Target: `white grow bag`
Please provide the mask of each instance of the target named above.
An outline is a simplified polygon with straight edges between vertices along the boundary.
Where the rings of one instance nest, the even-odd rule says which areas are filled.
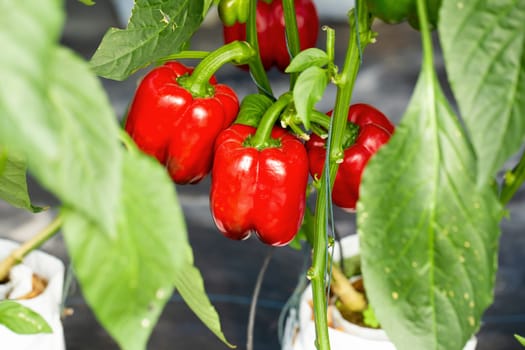
[[[41,294],[34,298],[25,300],[16,300],[21,304],[40,314],[48,323],[54,332],[47,334],[21,335],[13,332],[4,326],[0,324],[0,349],[13,350],[64,350],[65,348],[63,329],[60,318],[60,306],[62,301],[64,266],[62,262],[55,257],[41,251],[33,251],[24,258],[23,264],[31,268],[33,272],[43,278],[47,281],[47,287]],[[12,251],[18,247],[18,243],[3,239],[0,239],[0,259],[7,257]]]

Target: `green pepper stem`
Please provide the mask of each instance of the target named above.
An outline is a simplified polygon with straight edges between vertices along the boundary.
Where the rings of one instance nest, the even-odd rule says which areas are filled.
[[[182,51],[177,53],[166,56],[159,59],[159,62],[162,63],[173,60],[186,59],[202,59],[206,57],[210,52],[208,51]]]
[[[62,218],[59,214],[51,223],[40,232],[34,236],[29,240],[21,245],[13,251],[4,260],[0,262],[0,282],[6,280],[12,267],[21,262],[26,255],[35,249],[39,247],[57,233],[60,228],[62,224]]]
[[[521,157],[518,163],[513,170],[508,172],[505,174],[503,186],[500,195],[500,201],[504,206],[510,201],[517,191],[521,186],[525,180],[525,151]]]
[[[288,50],[291,58],[295,57],[300,51],[300,44],[298,28],[295,7],[294,0],[283,0],[283,5],[285,24],[286,41]],[[298,73],[290,73],[290,89],[292,91],[298,76]]]
[[[351,122],[347,121],[343,135],[342,148],[345,149],[349,147],[354,144],[357,137],[358,136],[359,126]],[[318,124],[327,131],[329,130],[330,126],[330,117],[327,115],[315,110],[314,109],[310,116],[310,122]]]
[[[327,56],[328,54],[329,63],[333,64],[335,57],[335,31],[334,29],[326,25],[322,27],[322,31],[326,31],[327,35],[326,48]]]
[[[342,156],[343,137],[347,122],[347,115],[355,81],[361,62],[361,49],[369,43],[372,37],[370,30],[370,26],[367,9],[364,0],[357,0],[354,9],[349,15],[350,31],[348,50],[341,75],[338,79],[336,101],[333,118],[333,126],[330,130],[329,156],[327,160],[328,164],[328,175],[324,170],[321,179],[320,184],[326,183],[326,176],[329,176],[329,187],[321,185],[317,198],[314,228],[313,261],[309,276],[311,278],[314,308],[316,311],[314,315],[317,348],[321,350],[329,350],[330,346],[328,334],[326,307],[326,293],[325,272],[327,268],[327,248],[328,244],[326,232],[327,228],[327,209],[330,204],[327,200],[328,195],[333,185],[338,168],[338,161]],[[354,16],[353,11],[357,11],[357,21]]]
[[[273,94],[269,80],[262,63],[260,55],[256,54],[254,58],[249,63],[250,73],[254,82],[258,88],[259,92],[273,98]],[[259,53],[259,48],[257,34],[256,18],[257,14],[257,0],[250,0],[249,7],[249,13],[246,25],[246,40],[257,53]]]
[[[260,149],[265,148],[270,137],[273,128],[281,113],[288,105],[292,100],[293,96],[291,92],[287,92],[280,96],[278,100],[266,111],[262,118],[255,134],[250,143],[254,148]]]
[[[207,96],[209,91],[209,80],[218,69],[228,62],[234,62],[238,64],[244,64],[248,62],[256,56],[256,52],[248,43],[240,41],[235,41],[220,47],[207,55],[195,68],[191,76],[179,82],[182,85],[195,96]]]
[[[433,49],[431,40],[430,29],[428,22],[427,9],[426,5],[426,1],[422,0],[417,0],[417,9],[419,20],[420,30],[422,37],[423,59],[423,65],[422,69],[424,74],[431,75],[435,74],[434,68],[433,53]]]

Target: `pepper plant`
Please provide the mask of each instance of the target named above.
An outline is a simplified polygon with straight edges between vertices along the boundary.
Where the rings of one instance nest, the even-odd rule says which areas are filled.
[[[11,267],[61,228],[82,291],[98,320],[123,349],[143,349],[168,297],[176,289],[195,313],[227,346],[231,345],[221,331],[219,317],[208,299],[188,241],[183,217],[172,182],[193,183],[212,172],[211,211],[219,230],[229,238],[243,239],[254,229],[264,243],[285,246],[297,232],[304,214],[309,166],[317,192],[313,218],[304,218],[312,250],[312,265],[305,277],[312,281],[318,349],[330,349],[326,315],[326,288],[330,280],[331,202],[356,212],[363,273],[368,299],[379,322],[398,349],[460,349],[479,328],[481,317],[493,298],[501,220],[506,206],[525,180],[525,159],[518,155],[525,141],[525,3],[513,0],[490,1],[424,0],[357,0],[348,13],[349,38],[345,57],[335,57],[335,32],[325,26],[326,48],[303,47],[304,33],[313,29],[297,21],[308,0],[223,0],[217,5],[226,27],[244,22],[245,36],[225,36],[227,44],[202,53],[186,49],[191,38],[218,0],[136,0],[127,29],[109,29],[89,63],[58,43],[64,19],[64,3],[59,0],[40,2],[24,0],[0,4],[1,85],[0,90],[0,197],[17,207],[38,211],[29,198],[24,175],[28,172],[60,200],[55,222],[0,264],[0,281]],[[345,161],[347,149],[357,144],[367,128],[351,116],[353,87],[368,45],[381,39],[371,29],[375,18],[394,23],[406,20],[421,33],[422,59],[420,75],[407,110],[395,129],[385,121],[381,133],[368,132],[373,153],[353,169],[353,199],[338,201],[338,166]],[[125,128],[119,126],[97,76],[123,81],[142,68],[151,68],[135,95]],[[212,75],[225,64],[247,65],[255,88],[239,105],[236,94],[220,86]],[[434,27],[442,48],[448,76],[458,111],[451,107],[436,76],[431,31]],[[258,9],[275,4],[282,6],[283,20],[271,22],[280,27],[270,39],[257,29]],[[276,97],[265,71],[274,63],[289,76],[290,90]],[[315,108],[329,83],[338,88],[331,118]],[[264,48],[275,39],[288,44],[274,61],[265,58]],[[255,180],[251,166],[259,162],[271,170]],[[195,71],[173,62],[181,58],[198,60]],[[276,213],[258,221],[261,202]],[[186,142],[199,152],[199,161],[183,152]],[[20,320],[0,316],[0,321],[8,326]],[[268,189],[276,182],[286,198]],[[310,162],[301,139],[310,141]]]

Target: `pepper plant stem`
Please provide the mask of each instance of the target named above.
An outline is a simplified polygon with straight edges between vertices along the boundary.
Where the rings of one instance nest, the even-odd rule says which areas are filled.
[[[257,54],[249,63],[250,73],[260,92],[272,98],[273,98],[273,94],[269,80],[262,63],[261,57]],[[257,0],[250,0],[249,9],[249,14],[246,26],[246,40],[258,54],[259,48],[257,34],[256,18],[257,14]]]
[[[271,135],[271,132],[275,124],[281,113],[288,105],[292,100],[293,96],[291,92],[287,92],[280,96],[278,100],[266,111],[262,118],[255,134],[251,141],[251,146],[260,149],[266,147],[268,141]]]
[[[256,52],[248,43],[240,41],[234,41],[221,47],[207,55],[196,67],[191,76],[182,81],[179,82],[195,96],[205,96],[208,94],[209,84],[209,80],[216,71],[225,64],[233,61],[237,63],[246,63],[256,56]]]
[[[40,232],[14,250],[11,254],[0,263],[0,281],[6,280],[12,267],[21,262],[26,255],[30,252],[39,247],[50,238],[57,233],[62,224],[62,218],[59,214],[51,223]]]
[[[350,36],[348,46],[348,51],[346,55],[342,73],[337,79],[337,89],[336,100],[333,118],[333,126],[330,130],[331,136],[331,145],[330,143],[328,174],[324,170],[320,183],[324,184],[328,175],[330,182],[330,188],[321,185],[317,198],[316,209],[316,215],[314,227],[313,262],[309,274],[312,286],[314,309],[314,315],[316,335],[316,345],[319,350],[330,350],[327,324],[326,301],[326,288],[325,273],[327,266],[327,248],[328,244],[326,235],[327,221],[326,209],[329,204],[327,200],[328,194],[333,185],[338,168],[338,162],[342,159],[343,153],[342,148],[344,131],[347,123],[347,116],[355,81],[361,60],[360,49],[370,41],[365,39],[371,39],[367,9],[364,0],[358,0],[354,9],[349,16],[350,28]],[[363,31],[365,40],[361,40],[362,47],[358,46],[358,36],[362,34],[359,31]],[[357,11],[357,22],[353,15],[353,11]]]
[[[159,62],[162,63],[172,60],[187,59],[202,59],[206,57],[210,52],[208,51],[182,51],[177,53],[166,56],[160,59]]]
[[[285,27],[287,47],[291,58],[295,57],[300,51],[300,42],[295,9],[295,5],[294,0],[283,0],[283,6],[285,23]],[[298,73],[290,73],[290,89],[292,91],[298,76]]]
[[[525,151],[521,157],[518,163],[513,170],[506,173],[504,179],[503,187],[500,194],[500,201],[504,206],[510,201],[517,191],[521,186],[525,180]]]

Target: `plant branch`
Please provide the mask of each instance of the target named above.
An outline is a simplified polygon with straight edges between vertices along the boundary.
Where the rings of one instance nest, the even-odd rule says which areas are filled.
[[[262,284],[267,268],[275,250],[275,247],[270,247],[266,255],[260,270],[257,278],[256,283],[254,290],[250,307],[248,324],[247,333],[247,350],[253,350],[253,338],[255,319],[256,311],[256,307]]]
[[[250,73],[255,83],[259,90],[259,92],[273,98],[273,94],[269,80],[262,63],[259,52],[259,48],[257,34],[256,18],[257,16],[257,0],[250,0],[249,9],[249,14],[246,26],[246,40],[257,53],[256,57],[249,62]]]
[[[338,168],[338,163],[343,156],[342,145],[344,132],[346,128],[348,111],[355,81],[361,62],[361,51],[373,38],[370,28],[368,13],[364,0],[358,0],[354,9],[349,15],[350,29],[350,36],[348,46],[348,51],[346,55],[342,73],[337,79],[337,90],[333,121],[333,126],[330,130],[330,139],[328,155],[328,171],[323,172],[320,183],[325,184],[327,175],[329,180],[329,186],[321,186],[317,199],[316,208],[316,217],[314,231],[313,264],[309,272],[309,278],[311,279],[313,296],[316,337],[317,349],[326,350],[330,349],[327,324],[326,301],[326,288],[325,273],[327,266],[327,220],[326,209],[329,204],[327,200],[335,179]],[[354,18],[354,11],[358,12]]]
[[[300,52],[300,45],[296,14],[295,9],[295,5],[294,0],[283,0],[283,6],[285,22],[285,28],[287,48],[292,59]],[[290,78],[290,89],[292,91],[298,76],[298,73],[291,73]]]
[[[525,151],[521,157],[517,165],[513,169],[505,174],[504,179],[503,187],[500,194],[500,201],[504,206],[510,201],[521,186],[525,180]]]
[[[332,270],[332,281],[331,288],[335,295],[336,294],[345,307],[352,311],[356,312],[360,312],[364,311],[367,307],[367,303],[364,295],[356,290],[349,281],[347,277],[343,273],[336,265],[333,265]]]
[[[11,268],[21,262],[27,254],[36,249],[57,233],[62,224],[62,218],[59,214],[51,223],[40,232],[14,250],[14,251],[1,262],[0,263],[0,281],[4,281],[8,278]]]

